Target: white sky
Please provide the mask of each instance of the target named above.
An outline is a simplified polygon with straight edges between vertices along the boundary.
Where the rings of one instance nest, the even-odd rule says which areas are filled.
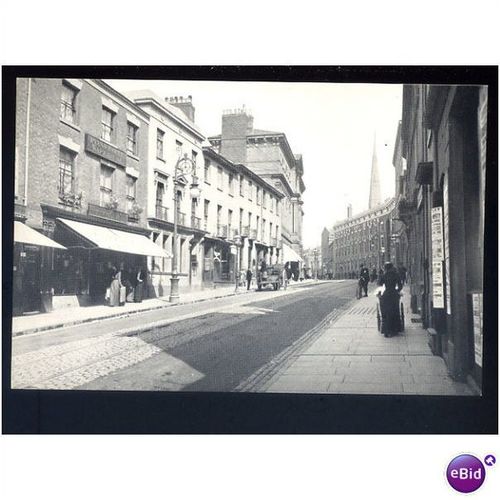
[[[302,153],[304,163],[304,179],[306,190],[303,196],[305,212],[303,234],[304,248],[320,245],[322,228],[331,226],[335,221],[345,218],[347,203],[352,203],[355,214],[368,208],[369,187],[374,134],[376,131],[378,160],[382,191],[382,200],[394,194],[394,170],[392,164],[392,157],[398,121],[401,117],[402,85],[320,83],[184,81],[124,80],[106,80],[109,84],[121,92],[134,89],[149,89],[161,96],[192,95],[196,110],[195,121],[207,136],[219,134],[221,129],[221,116],[224,109],[246,106],[253,114],[255,128],[284,132],[294,153]]]

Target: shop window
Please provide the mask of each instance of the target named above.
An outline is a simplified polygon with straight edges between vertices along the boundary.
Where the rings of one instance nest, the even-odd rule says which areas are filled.
[[[77,89],[63,82],[62,87],[61,99],[60,118],[68,122],[72,123],[76,123],[76,105]]]
[[[114,125],[114,119],[115,113],[103,106],[102,111],[102,119],[101,138],[109,142],[112,142],[114,137],[113,133],[114,131],[113,127]]]
[[[58,190],[60,198],[74,193],[74,170],[76,154],[68,149],[60,147],[59,166],[59,181]]]
[[[164,157],[164,137],[165,133],[161,130],[157,128],[157,134],[156,151],[156,155],[158,159],[163,159]]]
[[[110,207],[114,200],[113,197],[113,179],[114,169],[105,165],[101,165],[100,180],[100,202],[101,206]]]
[[[127,124],[127,152],[132,153],[130,154],[137,155],[138,153],[137,142],[138,128],[137,126],[129,122]]]

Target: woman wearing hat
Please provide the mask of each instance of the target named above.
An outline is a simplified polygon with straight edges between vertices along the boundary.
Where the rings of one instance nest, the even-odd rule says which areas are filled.
[[[387,262],[384,266],[384,273],[380,279],[380,285],[385,285],[385,290],[380,298],[380,306],[382,317],[382,332],[385,337],[391,337],[398,334],[402,329],[399,307],[400,293],[403,287],[399,274],[391,262]]]

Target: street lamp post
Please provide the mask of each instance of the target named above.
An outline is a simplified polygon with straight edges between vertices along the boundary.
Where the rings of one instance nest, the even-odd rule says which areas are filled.
[[[190,194],[193,199],[197,199],[200,194],[200,189],[198,183],[198,179],[196,175],[196,163],[184,153],[184,157],[179,158],[175,166],[174,173],[174,225],[173,244],[172,261],[171,286],[169,300],[172,303],[179,303],[179,281],[177,264],[178,258],[178,221],[179,201],[177,192],[177,188],[180,183],[180,177],[189,173],[192,177],[192,182],[190,188]]]
[[[236,248],[235,257],[235,292],[238,292],[239,286],[239,274],[240,270],[239,269],[240,249],[242,241],[241,237],[238,233],[234,238],[234,244]]]

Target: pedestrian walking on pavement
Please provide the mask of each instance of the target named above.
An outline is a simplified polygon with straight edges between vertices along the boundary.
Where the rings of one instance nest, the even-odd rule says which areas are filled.
[[[252,278],[253,275],[251,270],[249,269],[248,268],[246,272],[247,290],[251,290],[250,289]]]
[[[377,272],[376,268],[373,268],[371,274],[371,281],[372,283],[376,281],[377,279]]]
[[[367,290],[368,292],[368,284],[370,279],[369,272],[368,268],[363,264],[361,264],[360,269],[360,276],[359,274],[360,285],[364,293],[364,297],[368,296]]]
[[[384,267],[385,271],[381,279],[380,285],[386,286],[383,293],[380,297],[380,306],[382,318],[382,327],[381,331],[385,337],[391,337],[398,334],[402,329],[399,304],[400,300],[400,293],[403,287],[398,273],[391,262],[387,262]]]
[[[283,267],[282,276],[282,280],[283,286],[285,290],[287,289],[289,276],[288,273],[289,272],[288,267],[288,263]]]

